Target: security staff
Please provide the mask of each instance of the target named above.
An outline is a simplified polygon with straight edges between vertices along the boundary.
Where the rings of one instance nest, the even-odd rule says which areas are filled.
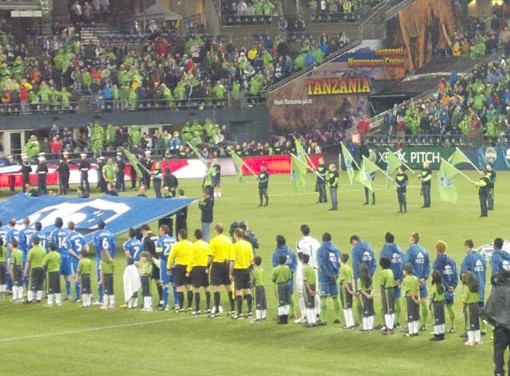
[[[422,208],[430,208],[431,201],[430,197],[431,183],[432,175],[432,171],[429,166],[429,162],[425,161],[424,163],[423,161],[423,167],[421,171],[420,176],[418,177],[421,181],[421,191],[423,196],[424,202]]]
[[[488,188],[487,197],[487,206],[488,210],[493,210],[494,208],[494,184],[496,180],[496,173],[493,169],[492,163],[488,162],[486,166],[487,176],[487,177],[489,181],[487,188]]]
[[[324,162],[324,158],[320,158],[319,160],[319,164],[316,169],[316,170],[318,174],[316,181],[316,189],[315,189],[319,194],[318,202],[316,203],[326,203],[327,201],[326,182],[327,172],[328,172]]]
[[[265,165],[261,165],[260,170],[260,172],[257,177],[258,183],[259,200],[259,204],[258,207],[266,206],[267,208],[268,204],[268,192],[267,194],[268,188],[269,174],[267,173]],[[265,201],[264,206],[263,203],[263,199],[265,199]]]
[[[407,211],[406,188],[408,184],[408,177],[406,173],[405,174],[404,169],[401,165],[397,170],[398,172],[395,179],[397,186],[397,192],[399,207],[399,213],[406,213]]]
[[[474,182],[475,186],[478,187],[478,193],[480,205],[481,214],[480,217],[487,217],[488,215],[488,209],[487,205],[488,191],[489,178],[487,176],[487,172],[486,170],[482,170],[480,171],[481,175],[480,178],[478,182]]]

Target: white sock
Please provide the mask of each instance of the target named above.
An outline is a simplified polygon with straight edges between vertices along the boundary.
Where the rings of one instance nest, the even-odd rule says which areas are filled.
[[[144,309],[151,311],[152,311],[152,297],[150,296],[146,297],[144,297]]]
[[[16,299],[21,300],[23,299],[23,288],[24,287],[20,286],[18,288],[18,298]]]
[[[43,291],[39,290],[36,293],[36,299],[37,301],[41,301],[42,299]]]
[[[306,318],[307,316],[307,311],[304,296],[303,298],[302,294],[299,294],[298,303],[299,308],[301,313],[301,316],[302,320]]]
[[[87,294],[87,307],[90,307],[92,303],[92,294]]]
[[[52,305],[53,304],[53,300],[54,294],[47,294],[47,303],[48,305]]]
[[[440,325],[434,325],[433,330],[434,331],[434,335],[439,335],[440,333]]]
[[[267,310],[265,309],[263,310],[262,310],[261,314],[261,318],[264,319],[266,319],[266,314]]]
[[[389,314],[385,314],[384,317],[385,324],[386,328],[386,330],[391,330],[392,328],[391,322],[391,318]]]
[[[129,298],[127,302],[127,307],[130,308],[134,308],[134,298]]]
[[[261,318],[261,310],[256,309],[255,312],[255,318],[256,320],[260,320]]]
[[[419,332],[419,321],[415,321],[414,324],[414,330],[413,334],[418,334]]]
[[[473,331],[469,331],[467,332],[468,336],[468,341],[472,343],[473,341],[474,343],[475,336],[475,332]]]
[[[364,329],[366,331],[370,329],[368,329],[369,321],[367,317],[363,317],[362,319],[363,331]]]
[[[103,306],[108,306],[108,295],[104,294],[103,297]]]
[[[221,199],[222,194],[223,193],[219,192],[217,194],[219,199],[220,197]]]
[[[18,292],[18,287],[13,285],[12,288],[12,300],[15,301],[17,300]]]
[[[374,322],[374,316],[369,316],[368,319],[369,319],[368,324],[369,322],[369,328],[367,329],[372,330],[373,330]]]
[[[476,330],[475,332],[474,330],[474,341],[477,342],[481,342],[481,332],[480,330]]]
[[[439,326],[439,334],[445,334],[446,325],[444,324],[443,324]]]
[[[55,293],[55,300],[56,304],[61,304],[61,293],[57,293],[56,295]]]
[[[109,298],[109,306],[110,308],[114,308],[115,304],[115,297],[114,295],[110,295]]]
[[[32,302],[34,299],[34,292],[30,290],[27,293],[27,300],[28,302]]]
[[[285,305],[284,307],[285,313],[283,314],[288,315],[289,315],[290,311],[290,305]]]
[[[316,315],[319,316],[320,316],[320,298],[318,294],[316,294],[315,297],[315,307]]]
[[[306,312],[306,319],[308,324],[315,324],[316,320],[315,310],[313,309],[307,309]]]
[[[81,295],[82,305],[86,307],[87,305],[87,294],[83,294]]]
[[[280,316],[284,315],[284,308],[283,306],[279,306],[278,309],[278,316]]]

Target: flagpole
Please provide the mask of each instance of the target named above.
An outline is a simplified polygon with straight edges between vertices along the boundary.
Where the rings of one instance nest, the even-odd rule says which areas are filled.
[[[403,166],[404,166],[416,176],[417,176],[417,173],[407,165],[404,161],[399,158],[399,159]],[[390,153],[391,153],[396,156],[390,149],[386,148],[387,152]]]
[[[356,166],[359,171],[360,167],[357,163],[352,155],[347,148],[343,142],[341,142],[341,143],[345,149],[346,150],[349,152],[352,162]],[[343,152],[342,153],[342,154],[344,158],[344,161],[345,165],[346,158]]]
[[[290,153],[294,158],[306,167],[309,168],[308,164],[307,164],[300,160],[297,156],[292,153]],[[317,171],[312,168],[310,168],[311,170],[315,175],[323,180],[325,180]]]
[[[207,164],[207,162],[200,153],[196,147],[195,147],[188,141],[186,141],[186,143],[192,150],[197,156],[197,158],[201,160],[206,166]]]
[[[469,162],[469,165],[470,163],[479,174],[480,172],[480,171],[472,161],[457,147],[456,146],[456,150],[462,154]]]
[[[365,159],[373,163],[376,168],[381,172],[394,183],[398,186],[398,183],[389,175],[383,170],[374,163],[364,156],[363,155],[363,160],[365,160]]]
[[[313,172],[317,174],[316,175],[323,180],[325,180],[324,178],[317,173],[316,172],[316,170],[313,165],[313,162],[306,152],[304,152],[304,156],[306,158],[307,162],[307,168],[308,168]],[[297,136],[293,135],[295,142],[296,143],[301,142],[295,137]],[[304,147],[301,145],[301,147],[303,148],[303,152],[304,151]],[[297,146],[296,148],[296,153],[297,151]],[[296,155],[295,157],[297,157]]]
[[[472,183],[476,183],[475,182],[462,172],[453,165],[451,164],[443,158],[441,158],[441,161],[446,163],[448,165],[454,169],[458,171],[458,173],[464,177],[469,181]]]

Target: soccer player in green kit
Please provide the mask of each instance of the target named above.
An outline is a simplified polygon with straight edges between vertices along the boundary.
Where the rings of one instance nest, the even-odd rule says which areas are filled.
[[[463,290],[461,299],[462,303],[462,313],[466,316],[469,327],[467,331],[468,337],[464,344],[469,346],[481,344],[480,318],[478,301],[480,301],[480,286],[477,278],[475,274],[469,271],[462,274],[462,281],[466,287]]]
[[[51,307],[54,303],[57,305],[61,305],[61,296],[60,273],[60,262],[61,260],[60,255],[57,251],[56,243],[52,242],[49,246],[49,253],[47,253],[44,259],[43,263],[46,268],[48,275],[48,282],[47,305]]]
[[[316,295],[316,283],[317,277],[315,269],[309,265],[310,255],[306,254],[302,254],[301,259],[302,264],[303,264],[302,268],[303,282],[304,286],[303,287],[305,298],[307,327],[313,327],[317,326],[317,322]]]
[[[44,270],[43,265],[46,252],[40,245],[40,238],[36,236],[32,238],[32,243],[33,247],[29,250],[25,266],[24,273],[25,276],[29,276],[28,275],[29,268],[31,273],[31,289],[27,293],[27,302],[29,303],[33,302],[34,298],[35,298],[37,302],[41,302],[43,293]]]
[[[103,303],[100,309],[113,309],[115,306],[114,283],[113,279],[115,268],[113,261],[109,252],[105,248],[101,252],[101,259],[99,267],[100,273],[100,283],[103,287]]]
[[[289,282],[292,278],[292,274],[290,268],[286,264],[287,258],[284,256],[278,256],[278,265],[273,269],[272,276],[272,281],[276,284],[277,290],[277,295],[279,303],[278,308],[278,319],[277,324],[288,324],[288,320],[290,309],[290,291]]]
[[[409,337],[419,336],[420,304],[420,286],[418,278],[412,274],[413,270],[412,265],[408,263],[404,267],[404,278],[402,282],[402,291],[404,292],[406,299],[408,326],[408,333],[404,334]]]
[[[382,310],[384,315],[385,329],[384,333],[389,334],[393,334],[394,323],[395,303],[394,296],[394,292],[395,284],[393,272],[391,268],[391,259],[382,257],[379,262],[382,269],[380,277],[381,294],[382,306]]]
[[[87,250],[82,250],[79,257],[80,257],[77,268],[77,273],[75,279],[75,284],[79,279],[81,283],[81,291],[82,307],[87,308],[91,306],[91,301],[92,297],[91,290],[91,281],[90,277],[92,270],[92,264],[91,260],[87,256]]]
[[[18,248],[18,242],[15,238],[10,243],[12,247],[11,251],[10,264],[10,273],[12,280],[12,296],[13,294],[12,302],[21,302],[23,298],[22,269],[22,252]]]
[[[267,304],[266,293],[265,293],[263,272],[263,268],[261,267],[262,259],[260,256],[254,256],[254,265],[251,282],[255,289],[255,300],[256,302],[255,319],[250,322],[255,323],[261,322],[266,320]]]
[[[342,305],[345,320],[346,324],[342,329],[350,329],[355,327],[355,324],[352,309],[353,301],[353,297],[355,294],[355,290],[353,286],[353,274],[352,269],[347,263],[349,255],[345,253],[340,255],[340,272],[339,277],[340,297]]]

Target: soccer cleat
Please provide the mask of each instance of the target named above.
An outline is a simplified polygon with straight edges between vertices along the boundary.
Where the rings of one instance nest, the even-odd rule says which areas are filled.
[[[101,305],[100,309],[104,310],[108,309],[108,306],[103,304],[104,305]]]
[[[427,330],[427,326],[426,325],[422,325],[419,330],[422,331],[426,331]]]
[[[251,312],[247,312],[246,317],[252,317],[253,315],[254,314],[250,311]]]
[[[255,323],[259,323],[262,321],[259,319],[254,319],[250,321],[250,323],[255,324]]]
[[[323,321],[318,321],[317,324],[317,326],[327,326],[327,322]]]
[[[209,308],[207,308],[205,312],[206,314],[210,314],[211,313],[211,309]]]
[[[486,334],[486,331],[482,331],[480,332],[481,336],[486,336],[487,332]]]
[[[299,318],[295,320],[294,319],[294,323],[298,324],[303,323],[305,323],[306,319],[302,318]]]
[[[455,328],[450,328],[448,331],[448,333],[456,333],[456,332]]]
[[[127,304],[123,304],[118,307],[122,309],[127,309]]]
[[[387,330],[382,331],[381,334],[384,335],[393,335],[394,331],[393,333],[393,330],[385,329]]]
[[[75,299],[74,298],[73,303],[81,303],[81,299]]]
[[[146,312],[151,312],[153,311],[152,307],[148,307],[150,308],[143,308],[139,311]]]
[[[348,325],[341,327],[342,330],[349,330],[355,328],[355,327],[354,325],[350,326],[346,326]]]
[[[231,318],[235,320],[240,320],[244,319],[244,316],[241,314],[236,314],[231,317]]]
[[[335,319],[333,322],[333,324],[340,324],[341,323],[340,319]]]
[[[114,305],[110,305],[109,304],[108,309],[113,309],[116,307]]]
[[[466,341],[465,340],[464,345],[469,346],[473,346],[475,344],[474,341]]]
[[[91,304],[94,305],[98,306],[96,305],[102,305],[103,303],[99,301],[95,301]]]
[[[467,332],[465,332],[460,335],[459,336],[459,337],[464,339],[468,338],[468,336]]]
[[[479,345],[483,344],[483,341],[476,341],[475,339],[474,344],[475,345]]]
[[[201,311],[199,310],[197,311],[193,311],[192,310],[191,315],[200,315],[201,313]]]

